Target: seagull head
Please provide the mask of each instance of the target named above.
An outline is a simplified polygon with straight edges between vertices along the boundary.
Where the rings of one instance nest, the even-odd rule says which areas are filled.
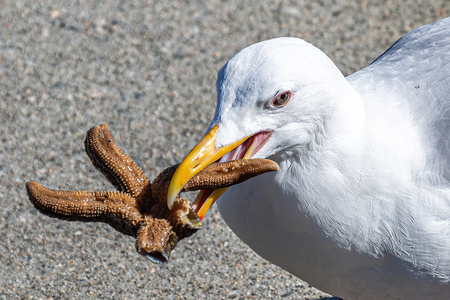
[[[180,192],[186,182],[208,165],[217,161],[223,162],[236,159],[269,158],[275,155],[283,156],[299,147],[304,147],[317,139],[323,129],[324,120],[333,115],[342,87],[348,84],[344,77],[331,60],[317,48],[298,38],[278,38],[255,44],[244,49],[229,60],[219,72],[216,84],[217,92],[217,105],[215,115],[204,137],[183,160],[174,175],[169,188],[168,197],[168,207],[171,208],[176,195]],[[223,193],[225,188],[213,191],[201,191],[194,202],[193,206],[201,219],[213,202]]]

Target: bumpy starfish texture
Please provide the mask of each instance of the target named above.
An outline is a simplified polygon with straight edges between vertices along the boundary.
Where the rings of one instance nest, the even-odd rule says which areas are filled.
[[[134,161],[117,146],[106,125],[102,124],[91,128],[87,133],[85,141],[85,150],[92,163],[118,191],[91,192],[85,191],[65,191],[48,189],[35,182],[27,182],[26,187],[29,198],[32,203],[40,212],[49,216],[72,221],[94,221],[107,223],[120,232],[124,234],[136,237],[136,248],[138,252],[156,263],[166,263],[170,257],[170,253],[181,239],[188,237],[201,228],[202,224],[196,212],[192,210],[187,199],[178,196],[172,209],[167,209],[166,198],[170,181],[178,165],[171,166],[162,171],[151,183]],[[251,159],[212,164],[194,177],[185,186],[183,191],[188,191],[204,189],[215,189],[233,185],[265,172],[278,170],[278,165],[270,160],[260,159]]]

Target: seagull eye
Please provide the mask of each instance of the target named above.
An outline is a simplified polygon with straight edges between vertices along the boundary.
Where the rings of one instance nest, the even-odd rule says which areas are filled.
[[[284,91],[286,92],[279,93],[271,102],[271,106],[276,107],[280,107],[286,105],[289,101],[292,95],[291,91]]]

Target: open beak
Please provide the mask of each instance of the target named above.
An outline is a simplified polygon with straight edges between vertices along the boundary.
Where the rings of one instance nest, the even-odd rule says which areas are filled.
[[[224,162],[239,159],[249,159],[265,144],[272,134],[272,131],[263,131],[251,136],[246,137],[232,144],[218,148],[215,147],[215,142],[219,126],[215,125],[190,152],[183,160],[178,167],[170,183],[167,199],[167,204],[170,210],[177,196],[188,181],[208,165],[217,161]],[[193,204],[193,207],[202,220],[210,207],[228,188],[221,188],[214,190],[201,190]]]

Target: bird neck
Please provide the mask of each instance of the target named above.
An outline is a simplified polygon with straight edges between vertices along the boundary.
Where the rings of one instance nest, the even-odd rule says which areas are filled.
[[[359,193],[365,179],[361,168],[364,166],[365,140],[364,134],[365,122],[365,114],[364,105],[360,95],[349,86],[341,94],[332,112],[324,117],[319,131],[313,133],[309,143],[288,151],[289,155],[280,152],[274,159],[280,164],[280,170],[276,176],[276,182],[281,188],[284,194],[292,194],[297,201],[297,205],[307,218],[315,219],[323,226],[326,234],[340,240],[340,244],[345,247],[350,243],[349,237],[333,231],[344,226],[367,226],[365,218],[360,218],[361,223],[356,220],[361,216],[367,215],[366,206],[360,205],[362,200]]]
[[[304,213],[305,218],[315,220],[324,232],[328,236],[342,247],[349,249],[353,247],[376,256],[399,240],[394,237],[399,232],[392,232],[393,237],[386,237],[382,232],[390,232],[390,228],[396,228],[395,223],[398,215],[409,216],[404,218],[407,222],[413,222],[414,214],[409,204],[415,192],[411,170],[415,165],[406,153],[412,152],[416,158],[421,155],[412,142],[418,139],[407,139],[395,131],[395,127],[389,126],[380,127],[383,123],[382,117],[365,114],[365,107],[360,95],[356,91],[348,90],[344,94],[348,97],[341,98],[333,113],[324,118],[321,131],[314,133],[317,137],[311,138],[311,143],[291,150],[291,155],[279,155],[274,159],[280,164],[280,170],[276,175],[276,184],[284,194],[290,194],[296,202],[285,205],[295,205]],[[397,148],[407,149],[408,144],[412,150],[400,152]],[[410,224],[404,228],[412,228]],[[393,143],[395,137],[397,142]]]

